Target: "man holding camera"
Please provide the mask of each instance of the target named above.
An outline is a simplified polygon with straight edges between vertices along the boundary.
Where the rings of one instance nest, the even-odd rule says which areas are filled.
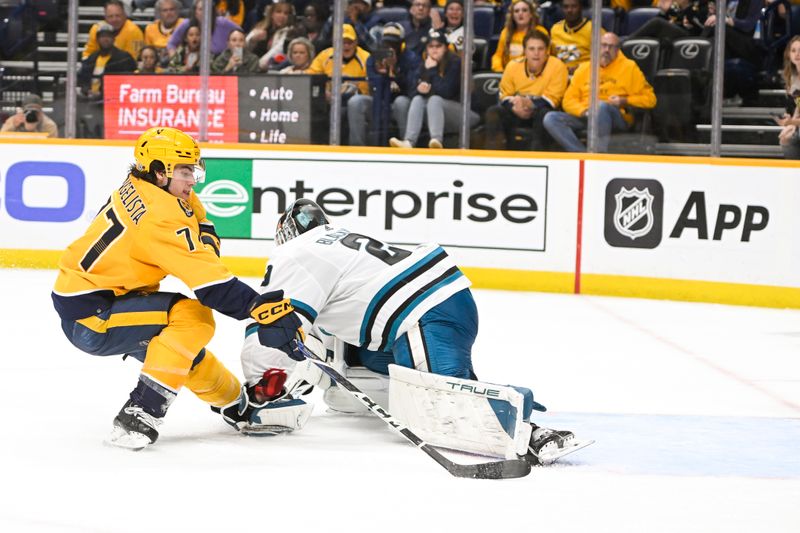
[[[35,94],[31,94],[24,99],[22,110],[7,119],[3,125],[0,131],[9,132],[47,133],[47,137],[58,138],[58,129],[55,122],[44,114],[41,97]]]

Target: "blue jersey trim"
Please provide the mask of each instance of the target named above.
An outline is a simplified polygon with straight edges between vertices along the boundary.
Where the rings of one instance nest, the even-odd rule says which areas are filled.
[[[460,270],[456,269],[456,271],[446,278],[430,287],[410,302],[407,302],[402,311],[392,323],[388,334],[385,336],[379,349],[381,351],[390,350],[393,343],[396,337],[398,329],[407,316],[421,303],[436,291],[460,278],[464,275]]]
[[[396,291],[399,285],[403,283],[406,279],[425,267],[429,263],[438,259],[440,260],[447,255],[441,247],[437,248],[408,268],[396,276],[385,285],[381,289],[373,298],[365,311],[360,330],[359,341],[362,346],[367,344],[367,337],[369,329],[374,322],[374,318],[383,302],[383,298],[387,293]]]
[[[318,315],[318,314],[312,307],[305,303],[299,300],[291,298],[290,300],[295,309],[295,312],[303,316],[311,323],[315,321]]]

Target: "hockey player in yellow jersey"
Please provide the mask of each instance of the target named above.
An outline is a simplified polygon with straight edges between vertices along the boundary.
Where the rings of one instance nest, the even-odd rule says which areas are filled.
[[[79,349],[96,356],[127,354],[144,363],[136,386],[115,420],[108,443],[127,448],[141,449],[158,439],[157,427],[180,389],[185,386],[223,415],[225,421],[244,433],[260,433],[258,409],[251,405],[238,380],[206,347],[215,330],[212,308],[236,319],[252,318],[265,325],[275,320],[263,312],[264,302],[253,289],[236,278],[219,259],[219,240],[192,186],[204,178],[204,167],[196,140],[174,128],[152,128],[140,136],[135,147],[135,164],[130,167],[128,176],[100,210],[84,235],[71,244],[62,255],[52,298],[67,338]],[[178,293],[159,292],[159,282],[169,274],[182,280],[199,299],[192,299]]]

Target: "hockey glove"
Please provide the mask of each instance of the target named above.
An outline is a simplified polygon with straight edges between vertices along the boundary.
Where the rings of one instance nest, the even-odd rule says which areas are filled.
[[[260,404],[277,399],[285,393],[284,385],[287,379],[287,375],[284,369],[276,368],[271,368],[263,372],[262,378],[254,385],[253,392],[253,397],[256,403]]]
[[[199,223],[200,239],[201,243],[212,249],[217,256],[220,257],[221,244],[213,223],[206,219]]]
[[[296,314],[289,298],[285,298],[282,290],[268,292],[257,297],[250,306],[250,316],[259,324],[258,335],[260,343],[264,346],[278,349],[284,352],[291,358],[299,361],[304,359],[302,354],[295,352],[293,340],[297,339],[303,341],[305,337],[300,320]]]

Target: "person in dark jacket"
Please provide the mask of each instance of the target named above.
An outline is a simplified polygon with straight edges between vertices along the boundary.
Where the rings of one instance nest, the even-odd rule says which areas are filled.
[[[420,66],[415,93],[410,105],[406,130],[404,139],[390,138],[390,145],[394,147],[409,148],[415,146],[423,127],[423,123],[427,121],[430,138],[428,146],[432,148],[442,148],[445,133],[458,131],[461,125],[462,107],[460,103],[461,75],[461,59],[457,54],[449,50],[447,35],[441,30],[431,30],[428,35],[423,62]],[[479,118],[477,113],[470,111],[470,122],[472,126],[478,124]]]
[[[380,48],[367,59],[367,73],[370,89],[370,95],[357,94],[348,100],[349,142],[350,146],[362,146],[367,144],[385,146],[388,140],[388,130],[391,117],[395,120],[401,137],[405,134],[407,115],[417,78],[421,57],[403,46],[404,30],[400,24],[391,22],[384,26]],[[368,122],[371,126],[369,138],[367,132]]]
[[[82,61],[78,76],[78,85],[83,96],[93,99],[101,99],[103,94],[103,74],[134,72],[137,68],[136,60],[128,53],[114,46],[114,30],[109,24],[101,23],[96,33],[99,50],[91,54]]]

